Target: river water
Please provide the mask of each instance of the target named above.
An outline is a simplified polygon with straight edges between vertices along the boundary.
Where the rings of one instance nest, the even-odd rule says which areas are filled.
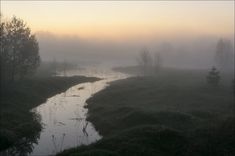
[[[41,117],[41,121],[43,125],[43,129],[41,133],[39,138],[38,143],[33,145],[33,151],[29,156],[41,156],[54,155],[62,150],[77,146],[84,144],[89,144],[98,140],[102,138],[91,123],[86,120],[88,110],[83,106],[87,105],[86,100],[96,93],[108,86],[108,83],[116,80],[123,79],[128,77],[128,75],[112,71],[108,69],[88,68],[84,69],[65,72],[66,76],[81,75],[102,78],[102,80],[90,83],[82,83],[74,86],[70,88],[65,92],[54,96],[50,98],[44,103],[33,109],[32,111],[36,112]]]

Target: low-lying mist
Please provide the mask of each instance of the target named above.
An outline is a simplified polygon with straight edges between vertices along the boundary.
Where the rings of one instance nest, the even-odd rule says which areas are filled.
[[[110,40],[88,39],[84,39],[77,36],[61,36],[47,32],[37,32],[36,34],[39,42],[40,50],[40,54],[43,61],[51,61],[56,60],[59,62],[65,61],[75,63],[81,66],[89,65],[116,66],[122,66],[137,65],[137,58],[140,52],[143,47],[148,49],[152,53],[160,53],[163,61],[163,66],[170,67],[180,68],[203,69],[207,69],[214,65],[215,57],[216,45],[219,39],[223,38],[231,42],[233,51],[234,51],[234,38],[230,36],[231,37],[221,37],[209,35],[180,35],[169,37],[160,38],[160,37],[151,38],[141,37],[130,40],[126,39],[120,40]]]

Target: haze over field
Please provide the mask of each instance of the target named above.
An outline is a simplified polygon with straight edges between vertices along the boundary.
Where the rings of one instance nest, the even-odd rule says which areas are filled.
[[[14,1],[0,0],[0,93],[1,97],[0,112],[0,156],[73,156],[78,155],[89,156],[93,155],[126,156],[134,155],[143,156],[228,156],[235,155],[235,118],[234,37],[234,0],[220,1],[94,1]]]
[[[224,38],[229,40],[234,44],[234,1],[209,1],[203,2],[189,1],[191,2],[168,1],[164,2],[160,1],[152,1],[144,2],[140,1],[134,2],[112,1],[114,2],[100,1],[91,2],[77,1],[19,1],[2,1],[2,13],[6,19],[16,15],[25,20],[32,30],[36,34],[39,41],[40,49],[40,53],[42,60],[50,61],[54,59],[61,61],[65,59],[68,61],[78,62],[81,64],[109,64],[118,66],[123,65],[136,65],[136,57],[142,48],[146,47],[152,52],[161,52],[165,66],[169,66],[193,68],[206,68],[213,65],[215,48],[217,42],[219,38]]]

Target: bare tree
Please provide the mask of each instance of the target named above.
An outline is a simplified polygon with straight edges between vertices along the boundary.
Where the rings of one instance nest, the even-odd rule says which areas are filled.
[[[161,56],[159,52],[155,52],[157,53],[154,53],[154,61],[153,59],[154,72],[157,73],[160,69],[162,65],[162,60]]]
[[[150,73],[152,66],[152,60],[149,50],[147,48],[143,48],[139,55],[138,60],[137,58],[138,64],[143,75],[146,75]]]

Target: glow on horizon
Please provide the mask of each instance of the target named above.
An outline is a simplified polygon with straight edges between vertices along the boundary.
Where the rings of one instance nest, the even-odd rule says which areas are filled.
[[[109,39],[114,38],[122,39],[141,36],[151,37],[157,35],[164,35],[184,32],[194,34],[230,35],[234,33],[234,1],[188,1],[190,2],[182,1],[132,1],[127,2],[121,1],[90,1],[86,2],[82,1],[7,1],[1,1],[1,11],[4,17],[11,17],[14,15],[26,21],[31,28],[33,32],[42,31],[47,31],[61,35],[65,34],[72,35],[77,35],[83,38],[105,38]]]

